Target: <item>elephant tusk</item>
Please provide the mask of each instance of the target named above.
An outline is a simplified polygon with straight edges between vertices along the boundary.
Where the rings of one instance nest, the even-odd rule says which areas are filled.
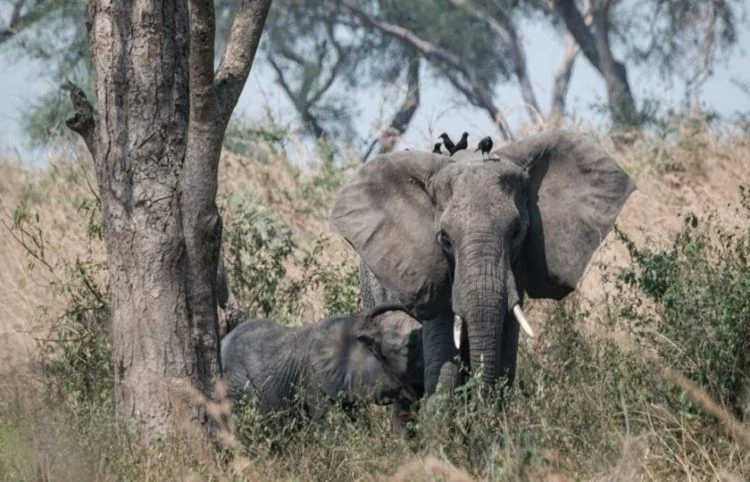
[[[521,307],[518,303],[513,308],[513,313],[516,319],[521,327],[526,333],[529,337],[533,338],[535,335],[533,330],[527,319],[526,319]]]
[[[461,317],[457,315],[454,315],[453,335],[454,343],[456,349],[460,349],[463,325],[463,321]]]

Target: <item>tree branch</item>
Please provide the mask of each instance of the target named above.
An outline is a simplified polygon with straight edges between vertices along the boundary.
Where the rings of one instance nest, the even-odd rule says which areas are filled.
[[[218,105],[218,119],[225,128],[229,120],[244,87],[257,50],[271,3],[271,0],[241,0],[233,21],[228,42],[215,77],[215,82]]]
[[[70,97],[74,110],[74,116],[65,121],[67,126],[81,136],[90,152],[96,161],[96,154],[95,131],[96,126],[94,109],[88,100],[85,93],[77,86],[70,82],[61,85],[61,89],[70,91]]]
[[[190,124],[197,122],[202,123],[215,123],[217,119],[216,90],[214,88],[214,70],[215,14],[213,0],[190,0],[190,50],[189,57],[190,111]]]
[[[565,115],[566,99],[574,64],[580,50],[578,44],[569,32],[565,39],[565,54],[562,64],[555,76],[554,80],[551,105],[551,117],[554,121],[558,121]]]
[[[19,29],[31,20],[32,14],[21,15],[21,11],[25,5],[25,0],[17,0],[13,5],[13,7],[10,20],[7,27],[0,30],[0,44],[8,40],[18,33]]]
[[[451,71],[443,71],[443,73],[456,90],[462,93],[471,103],[480,108],[485,110],[495,124],[504,140],[513,140],[514,138],[507,121],[501,111],[494,106],[494,104],[484,104],[481,100],[474,97],[474,92],[461,83]]]
[[[527,112],[532,122],[536,122],[541,114],[534,90],[528,75],[527,62],[524,48],[516,30],[510,18],[505,12],[501,12],[498,19],[494,18],[491,14],[484,9],[463,0],[448,0],[452,5],[462,8],[470,15],[479,21],[485,23],[507,48],[525,105]]]
[[[317,119],[310,110],[311,105],[304,99],[294,91],[286,80],[283,71],[273,58],[269,55],[268,59],[269,63],[275,72],[279,84],[293,104],[304,124],[312,133],[317,140],[321,138],[328,139],[329,137],[327,131],[321,126]]]
[[[190,333],[197,360],[196,366],[198,386],[201,392],[208,397],[212,396],[214,376],[220,372],[216,289],[218,262],[222,231],[222,222],[215,202],[218,185],[218,170],[225,126],[218,117],[217,90],[214,85],[215,8],[212,0],[190,0],[189,91],[189,117],[186,151],[180,184],[181,221],[185,244],[188,274],[186,284]]]
[[[336,51],[337,59],[331,70],[329,77],[312,97],[310,100],[310,105],[317,103],[320,99],[330,88],[337,77],[347,58],[347,56],[336,39],[334,33],[332,24],[328,24],[327,27],[328,36],[331,43]],[[322,65],[323,61],[321,58],[320,64]]]
[[[575,4],[575,0],[555,0],[553,5],[562,18],[568,30],[578,44],[584,54],[589,61],[598,71],[602,71],[600,63],[600,59],[594,36],[587,25],[583,16]]]
[[[407,93],[399,109],[393,117],[388,127],[381,133],[379,154],[384,154],[392,151],[400,138],[408,127],[419,105],[420,99],[420,79],[419,75],[420,65],[420,61],[418,56],[414,55],[410,60],[406,75],[407,81]]]
[[[471,87],[471,94],[466,96],[471,102],[487,111],[497,125],[505,139],[511,139],[506,126],[501,123],[500,119],[504,119],[499,110],[495,105],[491,94],[478,80],[478,76],[472,67],[468,65],[459,57],[421,38],[406,28],[386,22],[373,16],[355,5],[348,0],[337,0],[339,4],[357,17],[366,24],[411,46],[427,58],[435,59],[442,62],[465,77],[467,82]],[[465,94],[469,90],[465,88],[460,91]]]

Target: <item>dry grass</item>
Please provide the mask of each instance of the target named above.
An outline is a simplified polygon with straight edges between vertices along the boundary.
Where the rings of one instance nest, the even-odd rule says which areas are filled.
[[[103,259],[102,246],[88,241],[86,213],[77,209],[92,192],[88,181],[94,179],[80,152],[67,150],[46,171],[0,162],[0,218],[7,227],[12,225],[15,207],[25,203],[43,228],[44,262],[37,260],[33,269],[28,269],[31,260],[17,238],[19,233],[0,226],[0,480],[743,480],[750,476],[748,433],[724,408],[706,398],[706,394],[675,372],[663,377],[657,370],[648,371],[641,352],[625,334],[602,331],[600,320],[611,315],[608,304],[620,294],[608,275],[614,267],[627,265],[626,248],[611,234],[597,253],[579,291],[566,303],[566,315],[552,302],[532,303],[529,315],[537,320],[561,320],[571,325],[543,323],[539,340],[525,344],[520,363],[519,383],[506,411],[493,410],[493,401],[483,399],[466,404],[438,400],[420,415],[421,435],[410,441],[388,434],[389,423],[385,410],[373,409],[366,412],[365,421],[351,422],[334,412],[326,423],[294,432],[263,432],[268,422],[252,412],[237,420],[221,392],[212,403],[193,394],[193,404],[202,408],[219,426],[220,452],[209,446],[201,436],[189,427],[179,437],[146,449],[136,442],[131,431],[111,418],[109,408],[72,408],[53,400],[49,389],[30,367],[37,353],[37,339],[48,335],[50,321],[62,315],[63,296],[56,290],[57,267],[78,257]],[[633,175],[638,186],[618,220],[618,226],[637,242],[654,246],[667,245],[671,235],[682,227],[681,214],[716,212],[716,222],[750,227],[748,218],[737,215],[741,186],[750,184],[747,153],[750,152],[750,138],[728,137],[718,139],[700,125],[690,122],[670,142],[646,136],[622,144],[622,140],[601,136],[604,144],[626,170]],[[253,160],[227,153],[222,157],[220,197],[251,191],[259,204],[292,227],[303,244],[327,233],[326,206],[332,194],[315,170],[294,167],[266,146],[258,146]],[[670,409],[667,395],[677,384],[721,424]],[[353,265],[357,258],[345,242],[332,235],[323,262],[345,260]],[[318,290],[305,295],[309,309],[301,321],[317,320],[323,308]],[[617,344],[639,350],[635,355],[617,352]],[[288,265],[289,278],[300,277],[300,267]],[[21,241],[33,243],[33,233]]]

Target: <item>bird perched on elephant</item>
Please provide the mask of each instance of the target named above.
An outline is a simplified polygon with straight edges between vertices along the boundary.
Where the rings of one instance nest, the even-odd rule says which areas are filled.
[[[575,289],[591,257],[612,228],[619,213],[636,186],[606,151],[588,136],[561,130],[538,134],[493,150],[485,160],[481,154],[463,150],[450,157],[424,152],[395,153],[380,155],[358,169],[338,193],[329,218],[331,229],[345,238],[360,256],[360,289],[365,308],[389,301],[403,304],[423,322],[424,383],[426,395],[434,392],[439,381],[449,390],[455,387],[460,374],[452,361],[459,353],[472,371],[483,364],[485,385],[493,385],[502,378],[511,383],[515,377],[520,323],[532,334],[522,310],[524,295],[534,298],[562,299]]]
[[[469,134],[467,132],[463,132],[463,133],[459,141],[454,147],[451,151],[451,156],[455,154],[456,152],[467,149],[468,145],[468,136]]]
[[[449,154],[452,154],[455,148],[455,145],[448,135],[447,133],[443,133],[438,137],[443,140],[442,141],[445,147]]]
[[[301,401],[303,409],[310,414],[322,414],[331,401],[341,401],[346,408],[358,401],[371,402],[382,405],[419,399],[423,395],[421,325],[403,307],[396,305],[381,305],[357,314],[336,316],[315,324],[299,327],[287,327],[267,319],[252,319],[239,325],[221,341],[221,361],[229,386],[231,396],[236,399],[247,393],[257,397],[259,408],[263,410],[283,410],[291,408],[295,401]]]
[[[484,154],[489,154],[493,146],[493,142],[490,136],[486,136],[478,142],[477,149],[473,152],[477,152],[481,151],[484,158]]]

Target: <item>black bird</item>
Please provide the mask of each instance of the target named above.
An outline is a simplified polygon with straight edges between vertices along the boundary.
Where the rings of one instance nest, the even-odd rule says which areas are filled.
[[[451,155],[452,155],[460,150],[464,150],[468,147],[468,143],[467,139],[468,137],[468,133],[464,132],[460,140],[455,146],[453,150],[451,151]]]
[[[435,145],[434,143],[433,153],[442,154],[441,149],[441,143],[436,143]]]
[[[453,154],[455,147],[454,143],[452,141],[446,133],[442,133],[439,137],[439,138],[443,139],[443,144],[446,148],[450,154]]]
[[[490,136],[486,136],[488,137],[484,137],[478,144],[478,148],[474,151],[476,152],[481,150],[483,158],[485,154],[489,154],[493,146],[493,142]]]

